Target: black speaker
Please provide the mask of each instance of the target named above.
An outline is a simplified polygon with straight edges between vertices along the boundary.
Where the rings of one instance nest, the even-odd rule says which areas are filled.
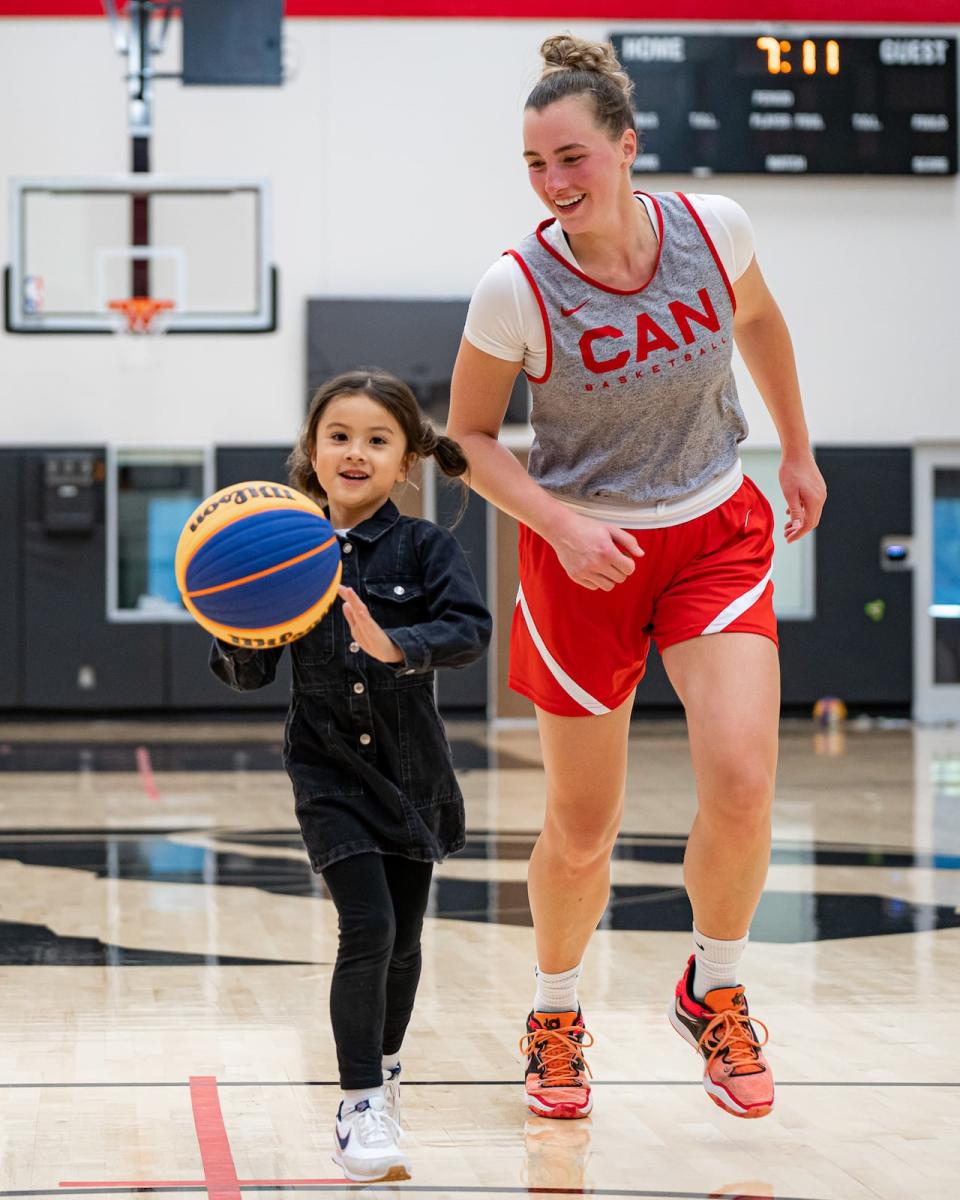
[[[284,0],[182,0],[183,83],[187,85],[246,85],[277,86],[282,83],[281,36]]]

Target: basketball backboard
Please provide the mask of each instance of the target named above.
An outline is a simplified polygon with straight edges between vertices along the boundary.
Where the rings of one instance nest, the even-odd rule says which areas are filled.
[[[21,178],[10,181],[10,263],[7,269],[5,304],[7,330],[20,333],[79,333],[114,332],[117,322],[116,302],[135,296],[173,302],[165,320],[166,332],[266,332],[276,328],[275,273],[270,254],[271,204],[269,183],[261,179],[188,179],[142,174],[90,178]]]

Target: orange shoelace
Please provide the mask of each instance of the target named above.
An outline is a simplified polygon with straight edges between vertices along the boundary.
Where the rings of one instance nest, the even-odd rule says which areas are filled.
[[[576,1086],[580,1084],[579,1072],[573,1066],[574,1060],[579,1060],[585,1073],[590,1077],[591,1071],[582,1054],[583,1049],[593,1044],[593,1035],[579,1026],[568,1026],[556,1029],[539,1029],[526,1033],[519,1041],[520,1051],[526,1056],[536,1052],[543,1067],[541,1078],[544,1087]]]
[[[763,1070],[758,1061],[759,1051],[768,1041],[769,1031],[762,1021],[757,1020],[736,1009],[727,1009],[713,1018],[701,1037],[699,1043],[701,1049],[707,1053],[709,1063],[723,1051],[727,1051],[726,1060],[737,1074]],[[751,1025],[759,1026],[763,1031],[763,1041],[758,1041],[752,1032]]]

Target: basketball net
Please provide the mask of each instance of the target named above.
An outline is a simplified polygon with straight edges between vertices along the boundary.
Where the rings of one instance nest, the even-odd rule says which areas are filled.
[[[173,310],[175,306],[173,300],[140,296],[108,301],[108,309],[120,315],[115,323],[115,331],[119,333],[138,334],[160,334],[166,332],[166,321],[163,315]]]
[[[112,315],[113,332],[119,335],[119,364],[122,370],[139,374],[148,373],[157,364],[154,349],[158,346],[157,337],[167,332],[169,316],[176,306],[173,300],[139,296],[108,301],[107,306]]]

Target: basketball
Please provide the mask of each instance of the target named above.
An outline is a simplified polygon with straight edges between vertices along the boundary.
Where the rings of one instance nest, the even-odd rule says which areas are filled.
[[[176,582],[184,605],[201,626],[226,643],[253,648],[282,646],[305,635],[319,623],[335,599],[341,576],[340,552],[336,534],[319,506],[310,498],[283,484],[252,480],[225,488],[204,500],[185,525],[178,542],[175,561]]]

